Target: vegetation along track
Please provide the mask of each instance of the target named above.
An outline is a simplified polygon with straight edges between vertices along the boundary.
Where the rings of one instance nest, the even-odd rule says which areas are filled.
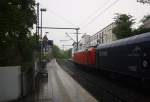
[[[94,74],[92,71],[92,70],[87,71],[83,70],[85,67],[78,66],[74,64],[74,63],[67,60],[57,60],[57,61],[64,70],[71,76],[83,87],[89,92],[100,102],[150,102],[150,98],[146,95],[139,93],[136,92],[127,87],[121,86],[115,82],[108,78],[103,77],[105,76],[97,75],[96,71]],[[91,71],[92,73],[90,73]]]

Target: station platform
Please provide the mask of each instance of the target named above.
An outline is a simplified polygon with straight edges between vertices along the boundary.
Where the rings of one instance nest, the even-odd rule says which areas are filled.
[[[44,90],[45,90],[43,94],[42,92],[42,97],[44,93],[45,94],[44,96],[46,100],[44,101],[47,102],[99,102],[92,96],[81,86],[71,77],[63,70],[62,69],[57,63],[55,59],[54,59],[49,63],[47,64],[48,76],[48,84],[46,85]]]

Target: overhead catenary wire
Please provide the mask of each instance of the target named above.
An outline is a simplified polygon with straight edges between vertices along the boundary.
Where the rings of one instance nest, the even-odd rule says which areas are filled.
[[[98,7],[95,11],[94,9],[94,13],[93,11],[82,23],[78,24],[81,25],[81,26],[91,18],[95,16],[94,15],[98,13],[100,10],[101,9],[106,6],[106,3],[107,5],[110,0],[108,0],[103,4],[101,5],[103,6]]]
[[[87,27],[87,26],[93,22],[100,16],[108,10],[118,2],[121,0],[116,0],[107,7],[103,10],[96,16],[90,21],[86,24],[81,27],[83,29]]]
[[[68,39],[70,40],[60,40],[60,42],[71,41],[73,39]]]
[[[45,8],[48,9],[46,10],[50,12],[57,17],[69,24],[74,27],[76,27],[75,24],[74,24],[70,21],[64,17],[52,10],[48,8],[49,9]],[[40,6],[45,7],[41,2],[40,1]]]
[[[51,12],[51,13],[64,21],[74,27],[76,27],[75,24],[74,24],[70,21],[64,17],[50,9],[47,10]]]
[[[76,42],[68,33],[64,33],[74,42]]]

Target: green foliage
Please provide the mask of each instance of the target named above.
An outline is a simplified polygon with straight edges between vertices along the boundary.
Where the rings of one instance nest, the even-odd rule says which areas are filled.
[[[142,26],[140,26],[140,27],[134,30],[133,31],[134,36],[135,35],[142,34],[148,32],[150,32],[150,28],[145,28]]]
[[[52,57],[57,58],[60,56],[60,51],[59,53],[60,50],[58,46],[54,45],[53,44],[52,53]]]
[[[22,57],[23,57],[22,62],[29,62],[30,60],[30,63],[33,59],[33,53],[34,51],[39,49],[39,42],[37,42],[37,36],[35,35],[28,37],[24,43],[20,43],[22,47],[20,50]]]
[[[116,35],[117,39],[125,38],[131,36],[132,36],[132,25],[134,24],[134,20],[132,16],[131,15],[121,14],[116,14],[115,20],[116,26],[115,28],[114,26],[113,33]]]
[[[66,51],[60,50],[61,57],[59,58],[65,59],[69,59],[71,57],[69,51],[67,49]]]
[[[65,51],[60,49],[59,48],[58,46],[54,45],[52,49],[52,57],[55,58],[65,59],[69,59],[71,57],[71,53],[70,55],[71,51],[69,50]]]
[[[32,56],[33,46],[37,45],[37,40],[36,43],[33,35],[32,37],[30,31],[32,28],[34,23],[35,25],[36,21],[36,18],[34,6],[35,6],[35,1],[33,0],[0,0],[0,65],[17,65],[22,63],[25,61],[30,61],[29,58],[30,60]]]
[[[72,48],[68,49],[67,52],[68,58],[71,58],[72,56]]]
[[[17,43],[13,43],[12,46],[10,44],[5,47],[2,50],[2,47],[0,47],[1,48],[0,53],[1,53],[0,56],[0,66],[9,65],[20,65],[25,62],[32,62],[33,58],[33,54],[35,50],[38,50],[39,46],[39,45],[36,39],[36,35],[34,35],[29,37],[25,39],[23,40],[25,41],[19,40],[18,39]]]
[[[150,19],[150,15],[145,15],[141,21],[143,23]]]
[[[150,15],[147,15],[143,17],[141,21],[142,22],[141,27],[140,25],[137,29],[133,30],[133,34],[137,35],[138,34],[147,33],[145,32],[150,32],[150,28],[146,28],[144,27],[144,23],[148,20],[150,20]]]
[[[115,18],[116,28],[115,26],[113,30],[112,30],[115,35],[116,35],[117,39],[125,38],[131,36],[141,34],[143,33],[150,32],[150,28],[145,28],[144,26],[144,22],[145,22],[150,19],[150,15],[148,15],[144,16],[142,20],[141,19],[142,25],[137,28],[138,29],[133,29],[132,26],[134,24],[134,20],[132,16],[131,15],[121,14],[117,14],[117,16]]]

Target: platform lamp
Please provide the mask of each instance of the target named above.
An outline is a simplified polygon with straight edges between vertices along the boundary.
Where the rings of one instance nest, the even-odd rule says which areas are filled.
[[[41,61],[41,66],[42,64],[42,51],[43,53],[42,49],[43,51],[42,46],[42,40],[43,42],[42,37],[42,12],[46,12],[46,8],[42,8],[40,9],[41,13],[41,40],[40,38],[41,44],[41,51],[40,55],[41,59],[40,57]]]

